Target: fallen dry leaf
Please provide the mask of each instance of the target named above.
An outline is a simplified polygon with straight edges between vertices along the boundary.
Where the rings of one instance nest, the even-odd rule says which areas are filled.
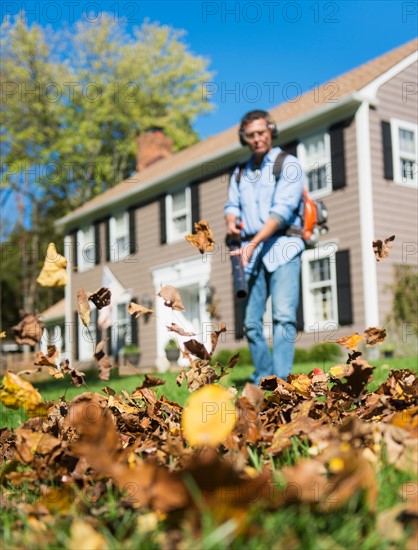
[[[173,323],[170,325],[165,327],[170,331],[175,332],[182,336],[193,336],[196,334],[193,332],[188,332],[178,325],[174,323]]]
[[[383,240],[375,240],[372,244],[375,255],[377,262],[388,257],[391,248],[395,239],[395,234],[382,241]]]
[[[46,254],[46,256],[43,267],[36,281],[42,286],[50,287],[61,286],[65,286],[67,283],[67,274],[66,272],[67,260],[57,252],[56,247],[54,243],[49,243]]]
[[[208,222],[205,220],[200,220],[194,224],[195,233],[186,235],[185,238],[188,242],[194,246],[199,249],[200,253],[209,252],[213,251],[215,243],[214,237],[211,229]]]
[[[27,410],[32,410],[42,403],[42,398],[40,394],[32,384],[13,373],[9,371],[7,371],[3,378],[2,384],[0,387],[0,401],[8,407],[15,409],[23,407]]]
[[[104,351],[103,347],[104,348],[106,340],[101,340],[97,345],[95,350],[94,357],[98,364],[99,370],[98,368],[100,380],[107,381],[110,377],[110,370],[113,368],[109,358]]]
[[[188,443],[192,446],[202,447],[206,446],[215,447],[224,441],[232,431],[237,420],[237,413],[235,405],[231,400],[227,390],[219,386],[213,385],[207,385],[192,394],[189,399],[183,411],[181,422],[183,433]]]
[[[336,340],[337,343],[344,346],[348,349],[357,350],[357,347],[360,342],[363,341],[363,337],[359,334],[355,333],[346,337],[340,338]]]
[[[371,346],[382,343],[384,340],[386,336],[386,331],[385,329],[381,329],[378,327],[369,327],[369,328],[364,331],[364,332],[366,339],[366,344],[367,346]]]
[[[158,294],[158,296],[162,297],[164,301],[164,305],[173,309],[173,310],[184,311],[185,309],[181,299],[180,293],[179,293],[178,289],[171,285],[166,285],[161,288]]]
[[[77,293],[77,310],[79,314],[81,320],[83,324],[87,327],[90,323],[90,306],[88,300],[88,296],[85,290],[81,286]]]
[[[16,325],[12,327],[15,337],[15,341],[20,345],[26,345],[35,346],[41,340],[44,328],[44,325],[35,314],[23,311],[20,311],[21,321]]]
[[[102,287],[98,290],[89,296],[88,299],[89,300],[93,302],[98,310],[102,309],[102,308],[110,305],[111,301],[111,293],[110,289]]]
[[[145,307],[145,306],[140,305],[133,302],[130,302],[129,306],[128,307],[128,311],[130,315],[135,315],[135,318],[139,318],[143,315],[149,315],[153,313],[153,310]]]

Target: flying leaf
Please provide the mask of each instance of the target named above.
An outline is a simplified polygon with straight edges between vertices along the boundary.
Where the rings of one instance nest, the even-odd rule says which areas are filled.
[[[86,327],[90,324],[90,306],[88,300],[88,296],[84,289],[81,286],[77,293],[77,310],[79,314],[81,320]]]
[[[194,224],[195,233],[186,235],[185,238],[188,242],[194,246],[199,249],[200,253],[208,252],[213,251],[215,242],[213,234],[208,222],[205,220],[200,220]]]
[[[219,328],[217,331],[213,331],[211,334],[211,345],[212,343],[211,355],[213,354],[216,348],[218,341],[219,335],[222,333],[226,332],[226,327],[225,323],[220,323]]]
[[[135,318],[139,318],[143,315],[149,315],[153,313],[153,310],[145,307],[145,306],[140,305],[133,302],[130,302],[129,306],[128,307],[128,311],[130,315],[135,315]]]
[[[348,349],[357,350],[357,347],[359,343],[363,340],[363,337],[359,334],[357,332],[353,334],[346,337],[340,338],[336,340],[337,343],[347,348]]]
[[[9,371],[8,370],[3,378],[2,384],[0,387],[0,401],[6,406],[17,410],[19,407],[23,407],[28,410],[33,409],[42,402],[42,398],[38,391],[33,386],[30,382],[24,380],[17,375]]]
[[[366,345],[368,346],[372,346],[376,344],[379,344],[383,342],[386,336],[386,331],[385,329],[381,329],[377,327],[370,327],[364,331],[364,333],[366,337]]]
[[[110,289],[102,287],[94,293],[89,296],[88,299],[89,300],[93,302],[98,310],[102,309],[102,308],[110,305],[111,299],[111,293]]]
[[[196,334],[193,332],[188,332],[178,325],[174,323],[173,323],[170,325],[165,327],[170,331],[172,331],[177,333],[182,336],[193,336]]]
[[[220,386],[212,385],[207,385],[192,394],[189,399],[183,411],[181,422],[183,433],[189,445],[201,447],[206,446],[216,447],[226,439],[232,431],[237,421],[237,413],[235,405],[231,400],[228,391]]]
[[[43,267],[36,281],[42,286],[50,287],[61,286],[65,286],[67,283],[67,274],[66,272],[67,260],[57,252],[56,248],[54,243],[49,243],[46,254],[46,256]]]
[[[110,374],[110,370],[112,369],[112,365],[110,362],[109,358],[103,350],[105,343],[104,339],[97,344],[95,352],[94,357],[98,364],[99,368],[99,379],[105,381],[109,380]]]
[[[34,364],[38,366],[56,367],[54,360],[58,359],[59,355],[55,345],[50,345],[52,346],[48,346],[47,353],[46,355],[39,351],[35,354],[36,359]]]
[[[376,260],[379,261],[388,257],[391,248],[396,235],[392,235],[383,241],[381,240],[377,240],[373,241],[372,246],[373,244],[373,250],[375,254]]]
[[[16,325],[12,329],[15,335],[15,339],[18,344],[34,346],[39,342],[42,336],[44,328],[44,324],[40,322],[38,317],[35,314],[22,311],[20,313],[21,317],[21,321]]]
[[[165,380],[163,380],[160,378],[147,374],[145,374],[145,378],[141,385],[135,389],[140,389],[158,386],[165,384]]]
[[[161,289],[157,295],[164,299],[164,305],[173,309],[173,310],[184,311],[185,309],[182,302],[180,294],[177,288],[173,286],[169,285],[164,285]]]
[[[192,339],[187,341],[183,344],[186,350],[191,354],[203,360],[210,361],[211,355],[207,350],[204,344],[194,339]]]

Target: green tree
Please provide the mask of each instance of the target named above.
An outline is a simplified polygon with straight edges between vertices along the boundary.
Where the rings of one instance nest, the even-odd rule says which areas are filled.
[[[173,140],[175,149],[179,150],[197,141],[198,137],[191,126],[197,115],[208,112],[212,106],[201,99],[201,84],[211,78],[207,60],[190,52],[183,39],[184,33],[166,26],[147,22],[131,33],[111,16],[103,15],[98,23],[77,22],[70,28],[54,30],[27,24],[21,14],[12,19],[2,22],[1,110],[2,126],[0,137],[3,154],[1,163],[2,187],[13,191],[21,206],[14,238],[20,245],[35,251],[45,250],[49,241],[54,240],[53,221],[121,181],[135,171],[136,146],[135,137],[138,132],[152,126],[161,126]],[[33,283],[44,257],[24,254],[21,281],[16,283],[15,294],[27,293],[12,301],[21,307],[42,309],[49,301]]]

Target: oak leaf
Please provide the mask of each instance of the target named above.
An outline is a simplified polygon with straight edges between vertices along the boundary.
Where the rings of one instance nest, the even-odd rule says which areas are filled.
[[[214,237],[211,229],[208,222],[205,220],[200,220],[194,224],[195,233],[186,235],[185,238],[188,242],[194,246],[199,249],[200,253],[209,252],[213,251],[215,243]]]
[[[158,294],[158,296],[162,297],[164,301],[164,305],[178,311],[184,311],[185,309],[178,289],[171,285],[166,285],[161,288]]]
[[[227,390],[218,385],[207,385],[193,393],[190,397],[183,411],[181,422],[183,433],[189,445],[194,446],[202,447],[206,446],[215,447],[225,441],[232,431],[237,421],[237,411],[235,405],[231,400]]]
[[[375,255],[377,262],[388,257],[391,248],[395,239],[395,234],[382,241],[383,240],[375,240],[372,244]]]
[[[50,287],[61,286],[65,286],[67,283],[67,274],[66,272],[67,260],[57,252],[56,248],[54,243],[49,243],[46,254],[46,256],[43,267],[36,281],[42,286]]]

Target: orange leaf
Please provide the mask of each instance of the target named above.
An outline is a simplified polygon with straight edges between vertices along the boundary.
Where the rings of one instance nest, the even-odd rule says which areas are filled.
[[[128,311],[130,315],[135,315],[135,318],[139,318],[143,315],[149,315],[153,313],[153,310],[141,305],[131,302],[128,307]]]
[[[161,289],[157,295],[164,299],[164,305],[173,309],[173,310],[184,311],[185,309],[182,302],[180,294],[177,288],[173,286],[169,285],[164,285]]]
[[[336,340],[337,343],[344,346],[348,349],[351,349],[356,350],[358,345],[363,339],[363,337],[357,333],[355,333],[351,335],[346,337],[340,338]]]
[[[381,240],[375,240],[372,244],[375,255],[377,262],[388,257],[391,248],[396,235],[392,235],[383,241]]]

